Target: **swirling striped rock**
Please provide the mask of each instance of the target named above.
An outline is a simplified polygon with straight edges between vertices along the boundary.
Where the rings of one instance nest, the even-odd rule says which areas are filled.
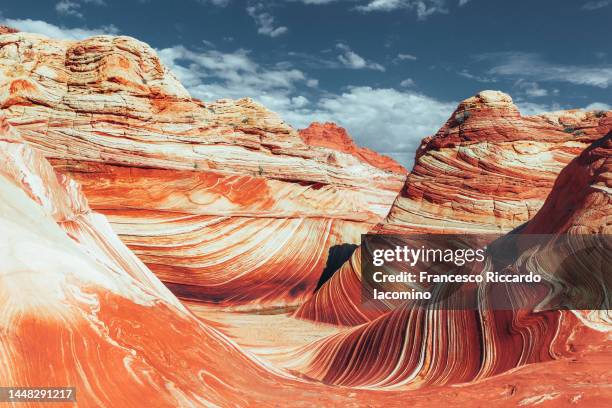
[[[528,364],[541,364],[553,360],[577,361],[603,358],[606,365],[612,364],[610,332],[612,328],[609,310],[592,311],[547,309],[537,301],[539,311],[519,307],[506,310],[494,309],[490,306],[502,292],[487,292],[484,287],[478,298],[479,302],[477,310],[458,310],[442,307],[420,306],[418,302],[410,302],[367,323],[344,331],[303,347],[285,364],[309,376],[335,385],[380,388],[417,387],[469,382],[495,376]],[[612,214],[611,196],[612,132],[595,142],[563,169],[545,203],[531,221],[502,238],[498,243],[518,241],[529,234],[548,234],[571,243],[579,243],[594,234],[609,234]],[[577,286],[581,280],[588,283],[592,272],[597,285],[611,285],[609,277],[610,251],[608,246],[603,255],[607,261],[602,265],[593,265],[600,270],[591,270],[591,254],[584,255],[574,254],[573,265],[580,268],[571,272],[574,277],[559,276],[560,270],[542,268],[548,261],[556,261],[560,255],[541,247],[539,251],[520,253],[513,268],[536,272],[562,287]],[[510,284],[502,293],[517,304],[536,291],[526,287],[518,290]],[[571,389],[573,382],[569,379],[565,384],[558,384],[557,394]],[[590,369],[587,364],[579,375],[587,375]],[[509,382],[516,371],[499,381]],[[603,406],[610,401],[608,397],[597,403]],[[602,384],[611,379],[607,374]]]
[[[41,154],[25,144],[2,117],[0,121],[0,225],[3,235],[0,245],[0,375],[2,386],[75,387],[79,407],[272,406],[290,400],[298,406],[323,404],[361,405],[360,401],[374,397],[382,404],[391,403],[398,397],[339,391],[331,394],[328,387],[299,380],[286,373],[271,369],[241,350],[231,341],[193,316],[147,267],[134,256],[112,231],[104,216],[91,211],[77,184],[54,170]],[[39,403],[19,403],[25,407],[39,407]]]
[[[300,304],[313,292],[326,266],[334,261],[335,248],[357,244],[360,236],[386,215],[405,176],[383,171],[346,152],[308,145],[275,114],[249,99],[204,103],[194,99],[167,70],[150,47],[132,38],[101,36],[81,41],[60,41],[25,33],[0,34],[0,108],[24,139],[45,155],[56,169],[79,182],[93,209],[105,214],[122,239],[178,295],[229,306],[258,307],[280,307]]]
[[[542,206],[560,171],[564,167],[593,141],[600,138],[612,129],[612,111],[585,112],[581,111],[563,111],[534,116],[521,116],[508,95],[494,91],[484,91],[462,102],[443,127],[433,136],[424,139],[417,153],[416,163],[385,221],[372,230],[378,233],[486,233],[506,232],[529,220]],[[362,324],[379,316],[382,312],[374,308],[366,309],[361,307],[360,251],[355,251],[352,257],[312,297],[297,310],[295,316],[316,321],[344,325]]]
[[[561,233],[582,234],[612,234],[612,131],[605,136],[595,142],[570,163],[560,174],[556,181],[553,189],[539,212],[524,228],[523,233],[557,234]]]
[[[508,231],[532,218],[542,205],[561,169],[590,144],[612,129],[612,111],[600,112],[567,111],[535,116],[522,116],[508,95],[494,91],[484,91],[462,102],[446,123],[434,136],[424,139],[417,153],[416,163],[384,224],[383,230],[435,232],[501,232]]]
[[[0,224],[3,234],[0,246],[0,374],[3,386],[75,386],[79,407],[106,407],[247,406],[270,407],[283,406],[404,407],[407,399],[416,408],[453,404],[478,405],[484,398],[501,406],[527,405],[550,401],[556,405],[579,400],[592,406],[610,399],[609,387],[597,387],[599,381],[608,381],[609,369],[608,354],[594,354],[592,344],[583,344],[579,335],[571,348],[589,359],[551,361],[549,365],[530,365],[513,373],[456,388],[445,386],[411,391],[359,389],[330,386],[270,367],[200,320],[196,319],[121,242],[111,229],[105,217],[90,210],[76,183],[53,170],[40,153],[27,146],[5,121],[0,118]],[[570,390],[560,388],[570,377],[576,381]],[[39,407],[40,403],[18,403],[25,408]]]

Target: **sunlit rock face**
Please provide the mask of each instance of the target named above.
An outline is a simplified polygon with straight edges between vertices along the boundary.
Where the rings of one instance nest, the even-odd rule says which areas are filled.
[[[386,215],[406,176],[380,169],[345,151],[309,145],[275,114],[249,99],[204,103],[194,99],[167,70],[150,47],[132,38],[101,36],[81,41],[61,41],[24,33],[0,34],[0,108],[21,136],[45,156],[57,170],[79,182],[92,208],[106,215],[121,239],[178,295],[231,306],[268,307],[300,304],[315,288],[334,248],[358,243],[360,236]]]
[[[537,233],[556,234],[560,233],[581,234],[612,234],[612,131],[604,137],[596,141],[568,165],[560,174],[551,193],[540,211],[524,228],[523,233]]]
[[[0,357],[10,363],[0,365],[0,376],[5,386],[35,385],[76,387],[80,407],[144,406],[283,406],[404,406],[407,397],[416,408],[460,403],[474,407],[486,399],[500,406],[537,405],[563,406],[582,401],[589,406],[604,406],[612,397],[609,388],[600,384],[610,384],[609,340],[604,340],[606,322],[593,329],[571,312],[518,316],[486,316],[451,314],[436,317],[429,313],[410,317],[406,309],[307,346],[285,362],[285,368],[310,374],[307,378],[295,378],[289,371],[270,368],[188,312],[148,269],[121,243],[103,216],[92,212],[75,182],[54,171],[41,154],[27,146],[5,121],[0,119],[0,225],[4,234],[0,244]],[[330,387],[317,382],[317,378],[331,384],[362,385],[368,389]],[[484,379],[458,388],[447,384],[472,379]],[[471,331],[479,323],[490,336],[484,338]],[[607,153],[596,146],[594,156]],[[486,352],[480,351],[485,338]],[[548,361],[543,364],[521,364]]]
[[[374,394],[348,390],[334,390],[317,383],[299,380],[288,373],[272,369],[238,348],[233,342],[195,317],[178,300],[144,264],[137,259],[113,232],[105,217],[90,210],[76,182],[56,172],[40,153],[23,142],[2,117],[0,123],[0,266],[0,374],[3,386],[75,387],[79,407],[271,406],[288,401],[297,406],[333,405],[358,406],[374,400],[383,405],[393,404],[399,397],[392,393]],[[39,403],[22,403],[27,407],[39,406]]]
[[[468,382],[495,376],[521,366],[557,360],[577,362],[577,369],[563,368],[571,380],[546,387],[551,400],[570,392],[575,378],[591,375],[591,368],[587,362],[601,358],[604,365],[612,364],[610,335],[612,328],[609,310],[570,310],[546,309],[542,311],[520,308],[513,310],[493,310],[487,306],[492,303],[491,292],[481,291],[477,310],[447,310],[443,307],[419,307],[418,302],[410,302],[371,321],[310,344],[295,353],[302,358],[291,360],[286,365],[309,376],[335,385],[369,387],[417,387]],[[562,170],[544,205],[530,221],[497,241],[519,240],[526,234],[549,234],[578,245],[591,234],[609,234],[612,215],[611,194],[612,132],[592,143]],[[539,252],[522,252],[515,264],[542,275],[551,282],[566,286],[577,285],[576,280],[564,281],[564,277],[555,275],[559,270],[544,268],[545,263],[561,255],[543,250]],[[605,248],[606,270],[595,271],[593,277],[609,281],[609,248]],[[510,285],[506,289],[508,298],[528,295],[531,291],[516,289]],[[586,276],[590,270],[588,266],[581,268],[580,279],[592,286],[601,282]],[[512,382],[516,371],[490,380],[491,384]],[[590,254],[582,257],[579,262],[589,262]],[[603,384],[610,380],[610,375],[606,375]]]
[[[383,230],[438,232],[501,232],[508,231],[532,218],[542,205],[561,169],[589,145],[612,129],[612,112],[565,111],[535,116],[522,116],[508,95],[495,91],[484,91],[462,102],[446,123],[434,136],[424,139],[417,153],[415,165],[385,222]]]
[[[607,134],[612,128],[612,111],[585,112],[580,110],[555,112],[534,116],[522,116],[508,95],[495,91],[484,91],[462,102],[443,127],[433,136],[424,139],[417,153],[414,169],[409,175],[387,218],[372,230],[377,233],[494,233],[507,232],[532,218],[541,207],[561,170],[594,141]],[[361,308],[361,257],[359,250],[305,303],[296,311],[296,317],[334,324],[355,325],[377,318],[382,312],[373,308],[365,309]]]
[[[325,147],[350,154],[375,167],[388,171],[401,174],[406,174],[407,170],[394,160],[387,156],[378,153],[370,149],[357,146],[345,129],[331,122],[322,123],[314,122],[308,127],[299,131],[299,133],[304,142],[312,146],[316,146]]]

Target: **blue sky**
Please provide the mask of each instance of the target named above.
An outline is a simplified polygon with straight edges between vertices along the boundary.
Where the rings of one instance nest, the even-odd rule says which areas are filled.
[[[410,168],[419,140],[436,131],[460,101],[484,89],[498,89],[510,94],[524,114],[567,108],[609,109],[612,104],[612,45],[609,27],[612,20],[612,0],[543,0],[521,1],[483,0],[296,0],[274,1],[230,0],[72,0],[42,1],[21,0],[2,5],[0,23],[56,37],[79,38],[101,33],[128,35],[149,43],[196,98],[208,100],[249,96],[261,102],[298,128],[307,126],[311,121],[334,121],[345,127],[360,144],[391,155]]]

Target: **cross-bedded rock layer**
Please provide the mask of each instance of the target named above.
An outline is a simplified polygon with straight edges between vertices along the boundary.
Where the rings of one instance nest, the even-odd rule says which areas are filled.
[[[325,147],[313,147],[303,142],[298,133],[273,113],[249,99],[205,103],[194,99],[160,62],[152,48],[132,38],[101,36],[81,41],[60,41],[25,33],[0,34],[0,108],[24,139],[45,155],[56,169],[78,181],[93,208],[106,215],[125,243],[178,295],[231,306],[275,307],[299,304],[313,292],[335,246],[358,243],[359,236],[386,215],[405,176],[383,171],[350,154]]]
[[[11,363],[0,365],[4,385],[77,386],[80,406],[273,406],[289,402],[295,406],[401,406],[482,405],[482,400],[501,406],[610,405],[610,361],[609,318],[606,312],[533,312],[451,311],[404,308],[382,315],[362,315],[349,290],[359,286],[359,275],[348,281],[346,265],[316,294],[314,319],[349,325],[366,323],[288,352],[277,369],[246,352],[206,322],[195,318],[119,240],[104,217],[91,211],[78,186],[66,173],[79,180],[92,205],[109,216],[114,230],[178,292],[227,304],[283,305],[300,302],[315,285],[328,250],[356,239],[385,212],[401,178],[363,163],[353,152],[310,146],[273,114],[248,100],[207,104],[196,101],[169,75],[146,45],[127,38],[98,37],[80,42],[54,41],[34,35],[0,31],[0,105],[20,134],[0,120],[0,222],[6,240],[0,242],[0,358]],[[473,232],[506,231],[534,216],[521,233],[608,233],[610,226],[610,136],[610,112],[568,112],[521,118],[504,94],[485,92],[464,102],[438,135],[424,142],[413,172],[388,217],[376,230],[394,232]],[[267,327],[265,352],[269,352],[279,327]]]
[[[0,356],[10,364],[0,364],[0,373],[4,386],[64,386],[68,384],[76,387],[79,407],[196,406],[275,406],[289,403],[293,406],[405,406],[407,398],[416,407],[457,404],[475,406],[486,400],[499,406],[533,405],[556,406],[581,401],[590,406],[603,406],[612,399],[609,390],[609,350],[602,348],[600,334],[565,316],[557,336],[573,332],[572,342],[563,350],[556,342],[553,351],[572,358],[558,358],[543,364],[533,364],[458,388],[444,385],[413,390],[396,382],[400,389],[379,391],[374,388],[389,386],[388,366],[381,370],[357,348],[353,355],[352,370],[340,364],[326,369],[333,355],[324,356],[307,370],[331,383],[353,383],[380,382],[365,389],[326,386],[311,378],[297,378],[288,371],[275,369],[246,353],[216,330],[195,318],[119,240],[104,217],[90,210],[76,183],[53,170],[41,154],[26,145],[4,120],[0,120],[0,223],[5,238],[0,244],[2,269],[0,275]],[[314,344],[292,363],[298,367],[315,352],[324,353],[337,338],[331,337],[323,345]],[[528,330],[539,326],[533,319],[520,319],[516,329],[530,336],[539,333]],[[497,369],[510,361],[506,343],[498,364],[489,369]],[[467,377],[456,373],[437,377],[440,382]],[[474,373],[475,365],[470,361],[461,363],[465,373]],[[388,351],[398,350],[396,337],[391,332]],[[354,375],[359,367],[371,368],[364,374]],[[351,339],[360,334],[351,330],[343,338]],[[338,356],[345,355],[345,345],[335,350]],[[430,382],[439,369],[421,379]],[[393,359],[385,358],[379,361],[392,365]],[[26,407],[35,407],[39,403],[21,403]]]
[[[435,135],[424,139],[418,151],[414,167],[384,222],[372,229],[376,233],[494,233],[507,232],[532,218],[543,204],[561,170],[594,141],[607,134],[612,128],[612,111],[585,112],[579,110],[557,112],[535,116],[522,116],[508,95],[494,91],[484,91],[463,101],[445,124]],[[381,311],[374,308],[365,309],[361,307],[360,251],[356,250],[353,255],[314,296],[297,310],[296,316],[316,321],[345,325],[360,324],[380,316]],[[604,204],[599,211],[609,211]]]
[[[501,291],[479,291],[478,306],[475,310],[461,310],[448,306],[421,306],[418,301],[407,301],[405,305],[377,316],[362,316],[373,320],[300,348],[286,365],[309,376],[336,385],[370,387],[414,387],[480,380],[528,364],[567,359],[574,361],[589,358],[590,353],[604,352],[606,364],[611,364],[609,334],[612,329],[608,310],[561,310],[544,307],[540,300],[533,303],[544,310],[520,308],[505,310],[489,307],[502,295],[513,301],[506,304],[519,304],[526,297],[537,293],[535,288],[515,288],[511,284]],[[544,205],[531,221],[496,241],[497,245],[506,245],[512,240],[518,242],[527,234],[549,234],[567,242],[579,252],[583,241],[593,234],[609,234],[612,214],[612,166],[612,132],[593,143],[562,170]],[[587,295],[594,298],[599,291],[605,303],[610,284],[610,248],[601,248],[601,258],[594,259],[595,253],[571,253],[570,275],[564,276],[560,270],[546,267],[558,261],[559,253],[542,247],[537,251],[525,249],[517,255],[514,267],[537,273],[558,287],[587,289]],[[562,385],[554,392],[558,395],[565,389]]]

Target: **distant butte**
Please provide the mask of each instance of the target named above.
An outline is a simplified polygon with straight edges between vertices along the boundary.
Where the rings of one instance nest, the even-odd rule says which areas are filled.
[[[16,33],[20,31],[18,30],[8,26],[2,25],[0,25],[0,35],[5,34]]]
[[[313,122],[309,127],[299,130],[299,134],[306,143],[312,146],[325,147],[344,152],[350,154],[371,165],[380,169],[400,174],[406,174],[408,171],[402,166],[394,160],[389,157],[376,152],[367,148],[357,146],[345,129],[332,122],[321,123],[317,122]]]

